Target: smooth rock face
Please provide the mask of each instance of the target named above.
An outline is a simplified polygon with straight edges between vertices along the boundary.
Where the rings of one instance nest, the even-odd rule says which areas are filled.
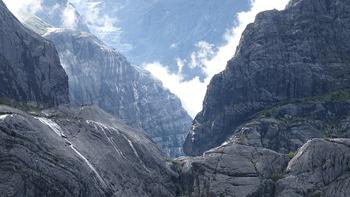
[[[45,106],[54,106],[60,104],[69,102],[68,91],[68,78],[63,68],[61,67],[58,55],[53,44],[23,26],[8,10],[2,1],[0,1],[0,88],[0,97],[5,97],[22,102],[28,102],[34,105]]]
[[[209,86],[202,111],[195,118],[192,132],[188,135],[184,147],[185,154],[198,155],[209,149],[217,146],[224,142],[239,126],[257,112],[279,101],[288,101],[294,98],[300,98],[324,94],[336,90],[350,87],[350,60],[349,56],[350,50],[350,1],[340,0],[298,0],[290,3],[285,11],[269,11],[258,14],[254,23],[248,26],[243,35],[235,56],[228,64],[226,70],[214,77]]]
[[[323,139],[316,139],[306,143],[298,152],[297,154],[290,162],[287,169],[287,175],[276,183],[276,197],[301,197],[305,196],[344,197],[349,196],[350,189],[348,186],[350,182],[350,176],[349,172],[350,164],[350,139],[331,139],[327,140]]]
[[[130,65],[126,58],[115,50],[107,46],[91,34],[87,33],[64,29],[50,29],[44,36],[55,43],[63,66],[69,76],[70,96],[72,102],[78,104],[95,104],[124,121],[129,125],[136,128],[141,128],[158,144],[165,155],[171,157],[175,157],[183,154],[182,145],[189,130],[191,125],[191,118],[183,108],[179,99],[174,95],[164,88],[160,82],[152,77],[149,73],[135,66]]]
[[[269,197],[274,195],[274,178],[282,174],[289,161],[288,157],[267,149],[235,144],[227,144],[211,150],[207,152],[205,152],[203,156],[190,158],[178,158],[178,162],[180,178],[180,182],[183,186],[183,193],[195,197],[227,196],[238,197],[258,196],[265,197]]]
[[[63,106],[56,109],[48,110],[32,115],[22,111],[4,106],[0,106],[0,192],[6,196],[13,197],[39,197],[43,196],[68,197],[75,197],[140,196],[175,196],[177,189],[172,180],[173,174],[166,166],[156,145],[152,142],[139,131],[131,129],[105,112],[95,107],[70,108]]]

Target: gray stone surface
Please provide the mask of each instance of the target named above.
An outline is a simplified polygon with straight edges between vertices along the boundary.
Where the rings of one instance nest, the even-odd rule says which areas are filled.
[[[244,122],[257,112],[279,101],[287,101],[294,98],[300,98],[318,95],[339,89],[349,88],[350,59],[348,54],[350,53],[350,1],[342,0],[300,0],[291,2],[286,10],[280,11],[275,10],[263,12],[257,15],[255,22],[247,26],[243,34],[235,56],[228,63],[226,70],[214,77],[209,86],[204,102],[203,110],[195,117],[193,131],[188,135],[184,147],[185,153],[192,155],[198,155],[209,149],[221,144]]]
[[[267,148],[282,153],[294,152],[310,139],[317,138],[328,138],[333,137],[350,138],[350,129],[349,125],[350,119],[350,99],[347,101],[305,101],[298,103],[292,103],[279,106],[273,108],[262,112],[255,118],[240,126],[235,132],[227,141],[245,145]]]
[[[274,192],[274,179],[282,174],[289,160],[287,156],[267,149],[235,144],[227,144],[205,152],[203,156],[179,158],[176,165],[179,170],[180,178],[180,182],[183,187],[183,194],[196,197],[228,196],[233,197],[263,196],[268,197],[273,196]]]
[[[299,150],[297,154],[289,163],[287,170],[287,174],[284,178],[279,180],[276,185],[276,197],[301,197],[305,196],[340,197],[345,197],[349,195],[350,190],[349,186],[350,180],[349,168],[350,168],[350,139],[315,139],[308,142]]]
[[[25,27],[10,13],[2,1],[0,1],[0,97],[5,97],[22,102],[29,102],[34,105],[45,106],[54,106],[63,103],[69,102],[68,91],[68,79],[66,74],[60,63],[58,55],[53,44]]]
[[[175,196],[177,190],[176,186],[172,181],[173,175],[164,162],[156,145],[139,131],[130,128],[97,107],[90,107],[72,108],[65,106],[40,112],[31,112],[31,114],[5,106],[0,106],[0,193],[5,196],[12,197],[37,197],[46,196],[65,197],[70,196],[75,197],[136,196]]]

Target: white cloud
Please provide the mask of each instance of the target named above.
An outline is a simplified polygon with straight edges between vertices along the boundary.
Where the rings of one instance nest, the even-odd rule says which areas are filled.
[[[62,12],[61,21],[62,19],[62,25],[66,28],[75,29],[77,25],[77,16],[78,18],[75,8],[69,3],[67,3],[67,5],[63,11]]]
[[[41,9],[42,9],[42,0],[3,0],[3,1],[11,12],[20,20],[23,21],[27,19],[29,17],[34,14]]]
[[[111,16],[104,10],[106,10],[104,2],[100,0],[70,0],[71,3],[73,3],[88,25],[92,33],[111,46],[117,46],[119,51],[124,52],[130,50],[131,46],[128,44],[120,42],[120,36],[122,32],[121,28],[118,25],[118,19],[115,15]],[[106,9],[112,9],[115,14],[120,6],[118,1],[115,1],[115,6]]]
[[[193,118],[202,108],[202,104],[205,94],[207,86],[214,75],[224,70],[228,61],[234,56],[237,45],[238,46],[241,35],[248,24],[253,22],[257,14],[262,11],[274,9],[282,10],[286,6],[289,0],[251,0],[251,6],[250,10],[246,12],[242,12],[238,14],[238,25],[232,28],[225,36],[226,43],[223,46],[219,47],[213,58],[212,50],[207,50],[212,48],[208,43],[202,42],[200,46],[201,50],[191,55],[192,63],[200,64],[208,77],[202,82],[197,77],[189,81],[184,81],[180,71],[175,74],[171,74],[166,67],[158,63],[153,63],[146,65],[146,70],[150,71],[153,75],[162,81],[164,86],[180,98],[184,107]]]
[[[146,70],[150,71],[155,77],[162,81],[164,86],[170,90],[170,91],[178,96],[182,102],[183,106],[192,117],[202,108],[201,98],[204,98],[206,90],[206,86],[201,82],[198,77],[195,78],[190,81],[183,81],[181,74],[177,73],[176,74],[172,74],[168,71],[166,67],[156,62],[157,63],[147,64],[146,66]]]

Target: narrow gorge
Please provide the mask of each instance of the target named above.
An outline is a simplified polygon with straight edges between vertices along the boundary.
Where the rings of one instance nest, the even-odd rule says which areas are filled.
[[[283,10],[271,10],[258,13],[254,22],[248,25],[242,35],[236,51],[224,70],[213,77],[207,89],[202,111],[197,114],[191,125],[191,118],[183,108],[180,99],[164,87],[162,83],[140,66],[131,64],[125,56],[90,31],[91,26],[68,0],[42,0],[40,12],[28,14],[25,20],[19,20],[9,11],[4,2],[0,1],[0,196],[11,197],[236,197],[349,197],[350,169],[350,0],[291,0]],[[59,20],[62,10],[70,9],[76,17],[75,27],[70,26]]]

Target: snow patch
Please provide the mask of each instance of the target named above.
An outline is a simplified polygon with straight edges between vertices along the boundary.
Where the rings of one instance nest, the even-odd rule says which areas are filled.
[[[0,120],[5,120],[9,115],[10,114],[6,114],[4,115],[0,115]]]
[[[86,122],[89,124],[93,124],[96,130],[97,128],[96,126],[100,127],[108,141],[112,146],[116,152],[120,155],[125,159],[126,159],[124,155],[120,149],[119,151],[119,149],[116,145],[113,139],[113,137],[108,136],[106,130],[111,134],[110,131],[111,129],[114,130],[116,129],[110,128],[107,126],[101,123],[93,121],[87,120]]]
[[[89,162],[87,158],[76,149],[72,143],[72,142],[66,139],[65,142],[65,143],[70,145],[68,146],[83,160],[94,173],[103,186],[106,187],[106,184],[102,178],[93,165]],[[61,127],[58,124],[51,120],[46,118],[40,117],[39,117],[35,119],[37,119],[42,123],[46,125],[60,137],[67,138],[62,131]]]
[[[146,166],[140,157],[132,142],[127,136],[123,135],[123,136],[127,141],[129,144],[129,145],[133,151],[133,152],[140,162],[146,171],[147,170],[149,173],[150,171]]]
[[[65,137],[65,136],[60,127],[58,124],[51,120],[46,118],[38,117],[40,118],[37,118],[40,122],[48,126],[50,126],[48,127],[52,129],[51,130],[55,132],[59,137]]]
[[[95,174],[99,180],[103,185],[104,186],[106,186],[106,184],[102,178],[93,165],[89,162],[87,158],[78,151],[74,146],[75,145],[70,145],[70,147],[80,158],[84,160],[84,161],[88,166]]]
[[[139,155],[133,144],[130,139],[129,139],[126,137],[125,137],[133,151],[135,155],[135,157],[136,155],[138,159],[141,160]]]

